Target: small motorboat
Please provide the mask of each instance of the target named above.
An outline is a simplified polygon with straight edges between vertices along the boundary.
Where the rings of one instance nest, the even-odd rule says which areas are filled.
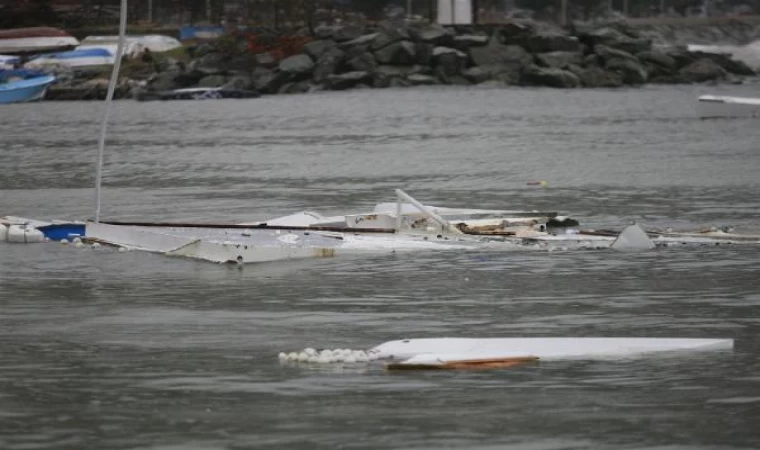
[[[10,54],[27,53],[33,53],[62,50],[73,48],[79,45],[79,41],[66,32],[57,28],[45,27],[36,27],[32,28],[20,28],[16,29],[0,30],[0,54],[6,53]]]
[[[723,118],[760,117],[760,98],[722,96],[708,95],[698,97],[697,113],[700,118]]]
[[[197,87],[195,88],[188,88],[164,91],[143,91],[138,93],[135,98],[139,101],[162,100],[203,100],[226,99],[241,99],[256,98],[261,95],[256,91],[228,88],[223,87],[211,88]]]
[[[0,70],[0,104],[19,103],[34,101],[42,99],[50,85],[56,80],[55,76],[33,71],[23,70]]]

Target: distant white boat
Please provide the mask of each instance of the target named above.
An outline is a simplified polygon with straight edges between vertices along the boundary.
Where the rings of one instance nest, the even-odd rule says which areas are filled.
[[[162,35],[134,35],[125,37],[125,44],[124,55],[131,57],[135,57],[147,50],[153,53],[165,52],[182,46],[181,42],[171,37]],[[79,50],[96,48],[105,49],[115,55],[118,42],[118,36],[87,36],[81,43]]]
[[[703,95],[698,98],[697,113],[700,118],[730,118],[753,117],[760,117],[760,98],[738,97],[707,95]]]
[[[40,52],[62,50],[68,48],[73,48],[79,45],[79,41],[64,31],[56,28],[44,27],[37,27],[33,28],[24,28],[4,30],[0,30],[0,54],[5,53],[36,53]]]
[[[59,66],[82,69],[83,68],[109,66],[113,65],[115,61],[115,54],[108,50],[103,48],[80,48],[72,51],[53,53],[40,55],[32,59],[24,65],[24,67],[33,68],[44,68],[54,66]]]
[[[5,55],[0,55],[0,70],[14,69],[20,60],[17,56]]]

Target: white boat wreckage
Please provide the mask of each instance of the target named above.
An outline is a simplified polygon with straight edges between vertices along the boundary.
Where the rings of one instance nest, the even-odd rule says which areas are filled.
[[[396,190],[397,202],[378,204],[371,212],[327,217],[314,212],[302,212],[261,222],[233,224],[196,224],[129,222],[44,222],[9,216],[0,220],[0,241],[33,243],[51,240],[65,243],[81,240],[91,244],[106,245],[128,250],[137,250],[218,263],[233,263],[242,264],[325,257],[423,251],[508,250],[609,249],[624,251],[643,251],[671,245],[711,245],[730,244],[760,245],[760,236],[742,235],[716,229],[697,233],[662,231],[645,231],[638,225],[627,226],[622,232],[578,229],[578,221],[550,212],[449,208],[424,205],[401,190]]]
[[[390,370],[440,369],[465,369],[469,370],[509,368],[539,361],[621,359],[639,358],[657,354],[666,355],[681,352],[724,351],[733,350],[733,339],[653,338],[489,338],[446,338],[407,339],[386,342],[367,350],[329,349],[318,351],[309,347],[301,352],[281,353],[277,356],[282,363],[330,364],[337,363],[343,364],[364,363],[377,361]]]
[[[698,117],[703,118],[755,118],[760,117],[760,98],[738,97],[707,95],[698,97],[697,110]]]

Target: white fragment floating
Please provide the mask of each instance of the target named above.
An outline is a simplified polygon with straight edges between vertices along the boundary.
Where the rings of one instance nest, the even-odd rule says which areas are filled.
[[[313,348],[307,348],[300,352],[292,352],[288,353],[282,352],[278,354],[278,359],[284,363],[298,363],[323,364],[343,363],[347,364],[366,363],[377,358],[362,350],[340,349],[324,349],[319,351]]]

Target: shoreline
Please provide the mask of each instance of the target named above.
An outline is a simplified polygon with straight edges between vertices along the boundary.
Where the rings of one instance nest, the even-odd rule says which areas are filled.
[[[267,95],[365,88],[409,87],[439,85],[476,85],[484,83],[507,86],[541,86],[559,88],[615,88],[648,84],[738,83],[757,74],[752,68],[728,55],[687,50],[683,45],[663,45],[651,25],[638,26],[627,23],[585,24],[562,28],[546,23],[528,22],[489,26],[445,27],[436,25],[387,22],[373,27],[345,26],[317,27],[313,36],[237,32],[211,41],[192,44],[164,53],[147,54],[124,61],[115,98],[158,98],[181,89],[200,88]],[[99,100],[105,98],[107,71],[78,72],[64,71],[61,82],[51,87],[45,100]],[[745,28],[743,36],[750,36],[757,27],[741,22]]]

